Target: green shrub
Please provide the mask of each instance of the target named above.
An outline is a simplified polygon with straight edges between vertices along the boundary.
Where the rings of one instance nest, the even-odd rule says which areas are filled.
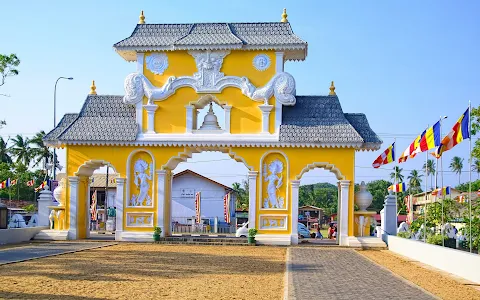
[[[257,236],[256,235],[258,231],[258,230],[254,228],[250,228],[248,231],[248,235],[251,237]]]
[[[438,245],[442,246],[444,242],[443,241],[447,239],[447,237],[443,235],[430,235],[432,236],[427,236],[427,243],[431,244]]]
[[[161,235],[162,231],[161,227],[154,227],[154,235]]]
[[[411,233],[407,231],[408,232],[401,232],[397,233],[397,236],[403,238],[410,239],[411,237]]]

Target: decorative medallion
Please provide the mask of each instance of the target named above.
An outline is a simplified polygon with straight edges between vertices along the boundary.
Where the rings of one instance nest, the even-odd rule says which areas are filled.
[[[154,53],[146,57],[146,65],[147,69],[151,71],[153,73],[158,75],[162,75],[167,68],[168,66],[168,58],[166,54],[164,53]]]
[[[270,67],[271,61],[268,55],[264,54],[259,54],[254,57],[253,62],[254,67],[259,71],[264,71],[268,69]]]

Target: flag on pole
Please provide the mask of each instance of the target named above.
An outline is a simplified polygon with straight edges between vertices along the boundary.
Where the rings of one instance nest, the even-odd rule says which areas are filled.
[[[405,162],[408,158],[412,158],[416,156],[415,150],[419,147],[420,141],[426,133],[426,129],[422,134],[418,136],[402,154],[399,159],[399,163]]]
[[[389,146],[372,164],[372,165],[374,168],[378,168],[382,165],[384,165],[395,161],[395,143],[391,143],[393,144]]]
[[[33,179],[28,181],[27,180],[27,184],[26,182],[27,186],[31,186],[29,187],[34,186],[34,180]]]
[[[428,128],[423,136],[419,142],[419,146],[415,149],[414,153],[420,153],[437,147],[440,146],[441,142],[440,129],[440,121],[436,122],[432,127]]]
[[[402,192],[406,191],[406,184],[404,183],[398,183],[400,184],[395,184],[388,187],[388,190],[394,192]]]
[[[230,223],[230,207],[231,193],[227,193],[224,197],[224,219],[226,223]]]
[[[195,195],[195,207],[196,219],[196,223],[200,224],[201,222],[201,213],[200,208],[201,202],[201,193],[199,192],[198,191]]]
[[[91,220],[95,221],[96,219],[97,221],[97,192],[96,189],[92,195],[91,200],[92,200],[90,208]]]
[[[13,186],[17,184],[17,179],[13,179],[15,180],[10,180],[10,186]]]
[[[1,182],[0,183],[0,189],[7,188],[8,186],[9,180],[5,180]]]
[[[464,113],[457,121],[453,127],[449,134],[442,139],[441,143],[435,152],[435,156],[438,158],[446,151],[450,150],[465,139],[470,138],[469,125],[469,107]]]
[[[446,187],[440,188],[439,188],[432,191],[432,195],[435,196],[442,196],[449,195],[451,194],[451,190],[449,186]]]
[[[466,201],[466,195],[462,195],[464,194],[460,195],[456,198],[456,199],[458,203],[465,203]]]

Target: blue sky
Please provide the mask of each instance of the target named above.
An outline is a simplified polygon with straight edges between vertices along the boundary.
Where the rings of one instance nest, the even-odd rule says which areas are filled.
[[[474,107],[480,104],[480,80],[478,74],[480,67],[480,17],[480,2],[476,1],[435,1],[312,1],[289,1],[202,1],[200,5],[193,1],[10,1],[2,3],[3,14],[0,23],[2,30],[0,53],[16,53],[22,61],[19,76],[8,79],[6,85],[0,88],[0,93],[10,94],[10,98],[0,97],[0,118],[8,121],[8,126],[0,130],[0,135],[7,137],[19,133],[29,136],[42,129],[48,131],[53,127],[53,88],[57,76],[73,76],[75,80],[60,82],[57,91],[57,121],[67,112],[78,112],[89,90],[91,80],[95,78],[98,94],[122,94],[124,77],[135,69],[135,65],[124,61],[111,47],[114,43],[130,35],[137,22],[140,10],[144,9],[147,23],[240,22],[279,21],[283,7],[287,8],[289,20],[296,34],[309,43],[308,56],[305,62],[288,62],[285,69],[296,78],[298,95],[316,95],[327,94],[330,81],[334,80],[344,112],[362,112],[366,114],[372,128],[383,138],[385,148],[397,137],[397,153],[402,152],[421,131],[438,120],[441,115],[447,115],[442,132],[447,133],[472,100]],[[245,168],[225,160],[193,163],[188,167],[227,184],[245,177]],[[359,152],[356,157],[356,181],[388,178],[392,165],[387,166],[388,170],[372,170],[371,163],[381,152]],[[455,155],[465,158],[462,182],[468,180],[468,141],[444,155],[444,170]],[[302,183],[321,181],[334,181],[333,174],[317,171],[307,174]],[[405,170],[420,169],[424,162],[423,155],[401,165]],[[459,176],[447,171],[444,175],[446,184],[457,185]],[[199,155],[196,161],[223,159],[212,153]]]

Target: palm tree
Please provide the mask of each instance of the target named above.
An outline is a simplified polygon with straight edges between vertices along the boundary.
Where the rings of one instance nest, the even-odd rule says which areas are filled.
[[[7,147],[7,142],[5,142],[3,138],[0,135],[0,162],[6,163],[8,164],[12,163],[12,160],[9,154],[9,151]]]
[[[35,146],[32,150],[32,157],[34,160],[34,167],[40,165],[38,164],[43,163],[43,167],[45,170],[45,164],[53,159],[53,155],[49,148],[44,145],[43,140],[43,139],[46,134],[43,130],[39,132],[30,140],[30,143],[34,145]]]
[[[459,175],[459,183],[460,185],[461,176],[461,172],[463,167],[463,163],[464,159],[457,156],[453,157],[449,167],[450,167],[451,170]]]
[[[412,170],[407,178],[409,181],[409,188],[411,192],[420,192],[421,190],[421,181],[422,183],[421,177],[424,177],[416,170]]]
[[[27,138],[25,138],[19,134],[17,134],[15,138],[12,139],[13,145],[9,148],[9,152],[14,156],[15,156],[17,164],[19,162],[24,164],[25,166],[29,166],[32,156],[32,149],[30,146],[30,140]]]
[[[390,178],[399,183],[403,181],[404,177],[401,173],[403,170],[404,169],[397,167],[399,166],[396,166],[392,169],[394,169],[394,172],[390,173]]]
[[[473,164],[472,167],[472,171],[478,172],[477,173],[477,179],[480,178],[480,160],[476,159]]]
[[[436,168],[435,161],[432,159],[428,159],[426,163],[424,163],[423,168],[424,172],[426,169],[426,173],[427,179],[428,181],[429,176],[435,173],[435,166]],[[430,177],[431,185],[431,189],[433,189],[433,176]]]

